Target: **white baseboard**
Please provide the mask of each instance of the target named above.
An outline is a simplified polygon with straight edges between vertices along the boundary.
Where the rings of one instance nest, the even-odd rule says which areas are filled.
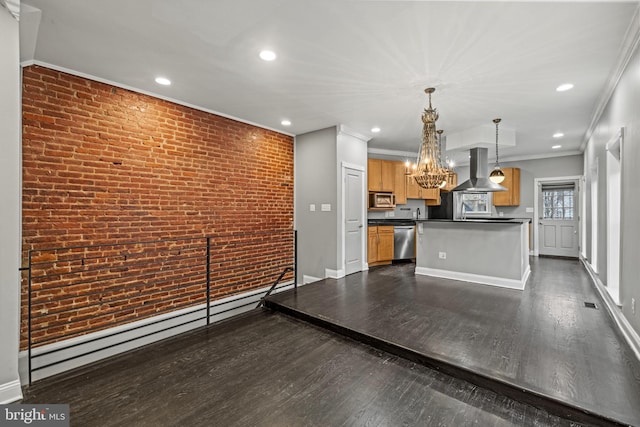
[[[520,280],[511,279],[467,273],[456,272],[452,271],[438,269],[423,267],[415,267],[415,274],[424,275],[448,279],[470,282],[499,287],[519,290],[523,290],[531,271],[529,265]]]
[[[640,337],[628,321],[618,306],[612,298],[604,285],[587,260],[583,256],[579,256],[581,261],[588,273],[596,289],[604,303],[608,312],[619,330],[639,361],[640,361]]]
[[[305,275],[303,275],[303,283],[306,284],[307,284],[323,280],[322,278],[318,278],[313,276]]]
[[[330,278],[338,279],[344,277],[345,275],[345,271],[344,269],[334,270],[326,268],[325,271],[325,277]]]
[[[207,303],[125,324],[32,349],[32,369],[38,369],[32,372],[32,382],[116,355],[206,325],[206,319],[197,319],[204,316]],[[254,309],[268,288],[263,288],[210,302],[210,322],[214,323]],[[28,351],[21,351],[19,355],[19,371],[23,384],[29,383]],[[294,288],[290,282],[274,290],[275,293]],[[0,389],[0,402],[2,397],[2,389]]]
[[[16,380],[6,383],[0,385],[0,404],[7,404],[15,402],[20,400],[23,398],[20,380],[16,378]]]

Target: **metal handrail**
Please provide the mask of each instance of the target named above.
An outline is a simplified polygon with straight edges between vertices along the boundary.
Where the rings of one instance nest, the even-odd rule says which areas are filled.
[[[274,269],[286,265],[264,296],[270,295],[289,273],[293,272],[293,285],[297,288],[297,232],[293,230],[274,230],[268,231],[218,234],[213,236],[180,238],[39,249],[28,250],[28,266],[19,269],[27,272],[27,340],[29,385],[33,372],[171,329],[200,321],[210,324],[212,316],[249,306],[252,302],[236,303],[246,298],[254,299],[257,293],[243,294],[268,280]],[[95,343],[107,339],[112,340],[85,352],[80,351],[61,360],[34,367],[32,361],[36,358],[79,346],[88,342]],[[74,342],[34,354],[33,348],[54,342],[59,342],[99,330],[107,331],[103,336],[90,338],[85,342]],[[191,316],[171,326],[165,325],[151,332],[131,338],[125,335],[129,331],[157,324],[187,315]],[[161,315],[167,315],[161,319],[123,329],[108,331],[115,326]],[[292,256],[268,256],[282,253],[277,247],[292,247]],[[261,264],[246,253],[252,250],[257,252],[265,259]],[[236,298],[212,303],[216,295]],[[235,303],[212,314],[212,308],[219,308],[231,302]],[[108,319],[108,324],[90,322],[97,319]],[[80,322],[87,323],[81,329],[73,327]],[[135,305],[122,305],[133,300],[138,301]],[[50,333],[52,327],[64,330]]]
[[[271,293],[284,277],[288,272],[293,271],[294,271],[293,267],[286,267],[279,276],[267,292],[260,300],[256,307],[257,308],[259,308],[264,305],[264,301]]]

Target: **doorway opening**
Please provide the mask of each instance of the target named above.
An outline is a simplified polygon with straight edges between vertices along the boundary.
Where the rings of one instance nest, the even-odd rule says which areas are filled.
[[[590,209],[591,217],[591,255],[589,261],[591,268],[595,274],[598,274],[598,199],[598,159],[596,158],[593,166],[591,169],[590,184],[591,192],[591,211]]]
[[[536,219],[533,223],[534,255],[538,256],[542,255],[573,258],[579,258],[580,228],[579,204],[580,196],[580,175],[563,177],[541,178],[535,179],[534,209]]]
[[[606,145],[607,193],[607,272],[606,289],[616,304],[620,306],[619,286],[620,288],[620,261],[621,231],[620,227],[621,221],[621,177],[623,128],[622,127]]]

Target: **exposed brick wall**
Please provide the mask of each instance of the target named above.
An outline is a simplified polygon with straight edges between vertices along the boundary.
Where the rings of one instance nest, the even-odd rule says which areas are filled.
[[[288,136],[141,94],[38,66],[23,69],[23,265],[30,249],[118,243],[272,230],[291,230],[293,222],[293,139]],[[70,325],[67,315],[47,319],[43,336],[57,328],[68,330],[77,326]],[[230,279],[230,285],[216,293],[218,297],[240,290],[263,286],[265,282],[234,285]],[[131,301],[132,311],[127,319],[134,320],[144,312]],[[84,308],[85,320],[94,319],[105,306],[92,313]],[[43,291],[37,302],[44,304],[52,298]],[[67,304],[78,304],[82,300],[70,294]],[[23,320],[26,315],[26,288],[23,288]],[[95,322],[100,326],[116,319],[112,316]],[[58,261],[54,266],[58,272],[69,267]],[[71,287],[57,292],[73,292]],[[53,261],[42,254],[42,261]],[[155,272],[155,284],[161,281]],[[42,305],[44,314],[51,310]]]

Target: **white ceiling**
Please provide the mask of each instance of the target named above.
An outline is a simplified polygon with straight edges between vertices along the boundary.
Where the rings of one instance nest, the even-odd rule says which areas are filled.
[[[501,158],[551,155],[551,145],[563,144],[553,155],[576,151],[580,148],[600,102],[620,62],[625,38],[639,3],[635,2],[507,2],[320,0],[200,0],[178,1],[140,0],[23,0],[21,22],[22,58],[92,76],[295,135],[339,124],[371,138],[369,148],[417,153],[421,132],[420,114],[428,101],[423,89],[434,85],[433,104],[441,114],[437,125],[446,135],[489,123],[495,117],[502,117],[501,128],[516,130],[516,147],[501,149]],[[260,61],[258,53],[268,47],[279,55],[275,62]],[[41,22],[24,15],[31,5],[41,11]],[[172,86],[157,86],[153,78],[161,75],[172,79]],[[576,87],[560,94],[554,88],[568,81]],[[550,135],[562,131],[566,137],[556,141]],[[383,129],[378,135],[369,131],[374,125]],[[279,123],[285,118],[293,122],[288,128]]]

